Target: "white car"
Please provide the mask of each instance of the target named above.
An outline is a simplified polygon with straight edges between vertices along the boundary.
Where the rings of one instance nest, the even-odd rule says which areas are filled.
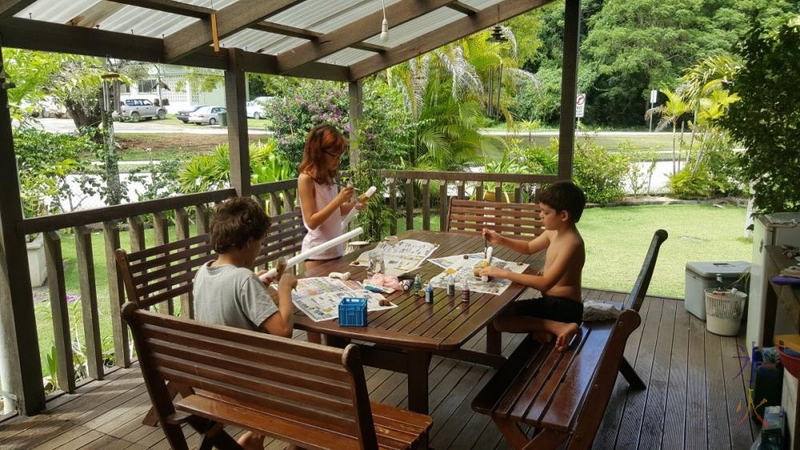
[[[246,114],[248,118],[261,119],[267,117],[266,107],[269,101],[272,100],[272,97],[260,96],[262,97],[257,97],[251,101],[246,103]]]
[[[143,118],[148,119],[154,118],[163,119],[166,117],[167,112],[165,108],[161,106],[156,106],[151,100],[144,98],[129,98],[121,101],[120,110],[114,113],[115,118],[119,117],[128,118],[134,121],[137,121]]]
[[[219,106],[205,106],[189,114],[188,119],[188,123],[202,124],[215,125],[221,122],[218,114],[227,112],[226,108]]]

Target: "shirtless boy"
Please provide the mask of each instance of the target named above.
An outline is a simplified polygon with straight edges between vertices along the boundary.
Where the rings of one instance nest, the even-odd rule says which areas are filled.
[[[585,193],[570,181],[560,181],[553,184],[542,192],[539,199],[541,210],[540,216],[545,229],[541,235],[530,241],[509,238],[484,227],[483,235],[491,244],[504,246],[523,254],[532,254],[546,249],[545,265],[541,275],[521,274],[491,266],[482,269],[479,274],[506,279],[532,287],[542,292],[543,298],[520,300],[494,320],[494,326],[501,331],[519,333],[532,333],[537,340],[548,341],[555,335],[557,351],[563,351],[568,347],[572,338],[579,330],[579,325],[582,321],[583,307],[581,297],[581,275],[585,260],[585,249],[583,240],[575,225],[580,219],[586,202]]]

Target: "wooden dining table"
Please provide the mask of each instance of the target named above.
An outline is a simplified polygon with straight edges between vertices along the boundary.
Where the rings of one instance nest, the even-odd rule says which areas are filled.
[[[363,363],[370,366],[408,374],[408,410],[428,414],[428,371],[432,356],[437,355],[497,367],[506,359],[501,354],[501,333],[492,327],[492,320],[521,295],[527,286],[513,283],[499,295],[472,292],[468,302],[462,302],[461,287],[457,282],[456,296],[448,296],[445,289],[434,289],[434,301],[429,303],[415,292],[399,290],[384,296],[398,307],[369,313],[367,326],[361,327],[340,326],[337,319],[315,322],[297,309],[294,314],[295,327],[310,333],[324,335],[328,345],[342,346],[352,342],[359,345]],[[484,241],[481,237],[434,231],[408,231],[398,236],[398,239],[413,239],[439,245],[429,258],[484,252]],[[375,243],[356,252],[306,271],[304,277],[326,276],[332,272],[350,272],[352,279],[361,281],[367,278],[367,267],[350,265],[362,252],[375,248]],[[504,248],[497,248],[494,253],[495,257],[508,261],[524,262],[530,265],[525,273],[538,273],[544,263],[544,254],[523,255]],[[421,274],[424,287],[430,279],[445,270],[427,261],[407,275]],[[479,352],[463,348],[467,341],[481,331],[487,327],[487,352]]]

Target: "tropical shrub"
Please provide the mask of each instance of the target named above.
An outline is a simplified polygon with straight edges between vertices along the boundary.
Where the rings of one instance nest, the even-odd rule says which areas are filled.
[[[70,175],[86,172],[89,167],[84,156],[93,153],[98,146],[85,134],[79,135],[51,133],[31,128],[17,129],[14,138],[14,145],[18,165],[22,200],[25,217],[33,217],[47,213],[55,213],[62,212],[61,200],[69,202],[71,208],[75,208],[70,187],[66,179]]]
[[[800,121],[800,92],[795,85],[800,76],[800,22],[796,17],[774,30],[759,23],[750,31],[740,47],[745,61],[744,66],[734,75],[730,88],[731,92],[739,96],[740,100],[732,104],[721,123],[746,150],[740,154],[739,160],[744,180],[752,186],[754,209],[758,214],[800,209],[800,130],[797,125]]]
[[[629,169],[630,161],[628,156],[619,152],[612,152],[596,144],[589,139],[576,141],[574,159],[574,182],[584,190],[588,202],[597,203],[602,205],[620,200],[624,197],[623,181]]]

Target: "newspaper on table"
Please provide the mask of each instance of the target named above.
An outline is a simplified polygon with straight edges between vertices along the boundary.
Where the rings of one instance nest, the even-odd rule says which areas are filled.
[[[381,242],[372,250],[363,252],[357,259],[349,264],[353,266],[369,266],[369,253],[372,251],[382,251],[384,255],[384,265],[385,273],[392,275],[398,275],[415,270],[438,248],[438,244],[434,244],[426,242],[410,239],[403,239],[392,245],[386,242]]]
[[[292,303],[307,316],[316,322],[338,318],[339,311],[338,307],[342,297],[358,297],[367,298],[368,302],[367,311],[376,311],[394,308],[397,305],[380,306],[379,302],[384,299],[383,295],[365,290],[357,281],[344,281],[337,279],[325,277],[299,278],[296,290],[292,294]]]
[[[512,283],[509,279],[493,278],[486,282],[482,281],[480,277],[474,277],[473,268],[485,258],[481,252],[472,254],[457,255],[441,258],[431,259],[430,262],[445,269],[442,273],[429,280],[433,287],[446,289],[449,282],[449,277],[454,276],[456,287],[460,289],[465,278],[469,280],[470,291],[474,292],[501,295]],[[526,263],[504,261],[498,258],[493,258],[492,266],[518,273],[524,272],[530,266]]]

